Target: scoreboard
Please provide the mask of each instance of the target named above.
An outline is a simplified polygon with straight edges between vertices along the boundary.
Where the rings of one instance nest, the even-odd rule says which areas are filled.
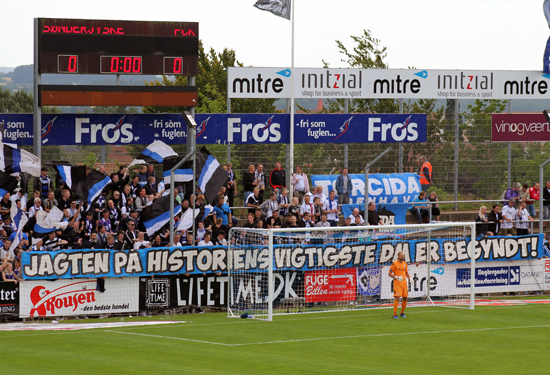
[[[38,18],[39,73],[86,74],[165,75],[179,75],[196,76],[198,72],[198,64],[199,26],[197,22],[175,22],[63,19]]]

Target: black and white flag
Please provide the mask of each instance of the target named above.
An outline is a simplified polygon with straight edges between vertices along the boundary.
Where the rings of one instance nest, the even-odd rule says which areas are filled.
[[[257,0],[254,6],[259,9],[266,11],[268,11],[277,16],[290,20],[291,14],[291,0]]]
[[[100,196],[103,191],[111,182],[110,177],[104,175],[96,170],[91,170],[89,174],[81,181],[76,185],[75,190],[75,196],[80,199],[87,202],[90,206],[94,204]]]
[[[0,199],[2,199],[6,193],[12,193],[16,187],[17,185],[17,180],[15,177],[11,176],[7,173],[0,171]]]
[[[212,204],[216,204],[216,197],[222,187],[227,183],[228,179],[227,174],[216,159],[210,153],[204,146],[197,153],[197,173],[200,173],[197,183],[200,189],[203,193],[207,201]]]
[[[152,204],[143,209],[140,219],[148,235],[151,236],[162,229],[164,227],[169,224],[170,218],[170,196],[165,196],[154,199]],[[181,213],[181,205],[176,201],[174,201],[174,216],[175,216]]]
[[[41,159],[29,152],[4,143],[0,143],[0,171],[4,171],[8,174],[12,174],[20,172],[26,172],[36,177],[39,177],[41,173]]]
[[[193,160],[186,160],[174,173],[174,182],[188,182],[193,180],[193,169],[192,171],[193,164]],[[164,183],[167,185],[171,183],[171,179],[170,172],[173,167],[183,158],[175,155],[164,159],[163,164],[163,175]]]
[[[59,178],[63,180],[66,184],[70,190],[74,191],[79,182],[86,178],[86,166],[72,166],[67,163],[53,163],[53,167],[58,174]]]
[[[131,166],[142,164],[163,163],[164,158],[172,156],[177,156],[177,153],[169,146],[161,141],[157,140],[145,148],[139,156],[130,164],[128,168],[133,167]]]

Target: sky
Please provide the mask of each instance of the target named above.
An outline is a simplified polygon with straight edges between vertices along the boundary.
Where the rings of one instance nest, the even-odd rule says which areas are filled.
[[[298,67],[323,67],[323,59],[334,68],[345,67],[335,41],[339,40],[349,49],[355,47],[350,36],[361,36],[365,28],[387,48],[387,62],[390,68],[502,70],[542,70],[543,53],[550,31],[542,9],[543,0],[467,0],[455,1],[433,0],[295,0],[294,65]],[[199,36],[205,46],[220,51],[226,48],[235,50],[237,59],[246,66],[265,67],[289,67],[291,63],[291,25],[289,21],[253,7],[255,0],[161,0],[151,1],[103,0],[85,1],[49,0],[25,0],[21,1],[4,1],[0,7],[2,18],[0,25],[0,67],[12,67],[33,63],[33,19],[38,17],[166,21],[188,21],[199,22]]]

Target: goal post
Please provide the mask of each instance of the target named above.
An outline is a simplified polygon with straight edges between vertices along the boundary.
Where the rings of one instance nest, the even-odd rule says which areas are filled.
[[[399,253],[403,252],[408,266],[410,277],[408,281],[410,307],[431,305],[474,309],[475,285],[471,278],[475,273],[475,246],[475,223],[440,222],[431,224],[352,227],[328,227],[259,229],[243,228],[232,228],[229,233],[228,258],[228,276],[229,284],[228,317],[253,317],[257,319],[272,320],[274,315],[297,313],[383,308],[393,307],[392,279],[388,275],[390,265],[396,260]]]

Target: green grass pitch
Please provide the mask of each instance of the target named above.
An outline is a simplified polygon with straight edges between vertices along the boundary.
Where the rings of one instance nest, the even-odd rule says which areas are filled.
[[[149,326],[71,331],[24,331],[4,332],[2,343],[3,370],[10,374],[278,374],[522,374],[546,374],[550,372],[550,305],[534,304],[502,307],[478,307],[474,310],[455,309],[436,307],[413,307],[406,310],[407,318],[391,319],[392,310],[388,309],[275,316],[273,323],[247,319],[228,319],[225,314],[197,314],[176,316],[186,323]],[[160,318],[138,317],[129,320],[152,320]]]

